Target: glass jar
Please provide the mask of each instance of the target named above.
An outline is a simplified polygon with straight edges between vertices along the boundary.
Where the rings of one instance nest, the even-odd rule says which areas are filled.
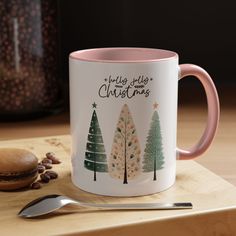
[[[33,116],[39,116],[55,112],[60,110],[62,98],[61,87],[61,83],[59,75],[59,55],[58,32],[58,9],[56,0],[0,0],[0,119],[12,119],[29,118]]]

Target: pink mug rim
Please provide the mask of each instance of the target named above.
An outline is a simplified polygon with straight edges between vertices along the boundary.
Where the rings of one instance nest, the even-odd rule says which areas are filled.
[[[152,48],[127,47],[108,47],[104,48],[98,48],[86,49],[75,51],[71,53],[70,52],[69,58],[78,60],[83,61],[94,62],[117,63],[138,63],[143,62],[141,63],[150,62],[156,62],[166,60],[174,59],[178,59],[178,54],[172,51],[168,50]]]

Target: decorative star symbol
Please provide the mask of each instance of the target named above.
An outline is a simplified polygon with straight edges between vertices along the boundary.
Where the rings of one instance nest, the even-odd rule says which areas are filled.
[[[93,108],[97,108],[97,104],[94,102],[92,105]]]
[[[153,108],[156,109],[157,109],[158,105],[158,103],[156,101],[153,105]]]

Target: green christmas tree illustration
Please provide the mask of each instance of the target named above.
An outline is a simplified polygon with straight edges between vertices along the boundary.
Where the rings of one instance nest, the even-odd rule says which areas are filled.
[[[154,110],[152,117],[152,121],[151,122],[150,127],[146,141],[146,146],[144,151],[143,168],[143,172],[154,172],[153,181],[157,180],[156,173],[156,171],[162,169],[164,164],[164,157],[163,153],[162,140],[159,116],[157,110]],[[156,109],[158,105],[157,103],[154,103],[154,109]]]
[[[89,132],[87,140],[85,156],[84,165],[85,168],[89,170],[94,172],[94,179],[92,180],[96,181],[97,179],[97,172],[107,172],[108,170],[106,156],[102,135],[97,116],[96,111],[97,110],[94,110],[92,116],[90,124]],[[96,103],[93,103],[93,108],[95,109],[97,105]]]
[[[128,180],[131,180],[135,178],[140,174],[141,170],[141,163],[140,159],[141,150],[136,129],[131,113],[127,104],[124,104],[121,110],[120,114],[115,131],[112,148],[109,160],[109,173],[112,178],[119,179],[123,180],[123,184],[128,184]]]

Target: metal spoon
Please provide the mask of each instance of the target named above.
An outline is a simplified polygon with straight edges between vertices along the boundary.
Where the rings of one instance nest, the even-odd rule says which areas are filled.
[[[20,217],[31,218],[44,215],[50,213],[59,209],[66,205],[71,204],[76,204],[83,207],[92,207],[104,209],[127,210],[135,210],[154,209],[158,210],[171,209],[190,209],[194,206],[189,202],[173,203],[138,203],[132,204],[128,203],[124,204],[104,204],[90,203],[78,201],[65,196],[53,194],[51,195],[47,195],[36,199],[27,204],[18,214]]]

